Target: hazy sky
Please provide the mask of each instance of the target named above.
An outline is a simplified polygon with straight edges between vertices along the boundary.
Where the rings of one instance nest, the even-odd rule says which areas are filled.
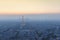
[[[0,0],[0,14],[34,14],[39,13],[37,14],[44,13],[60,13],[60,0]]]

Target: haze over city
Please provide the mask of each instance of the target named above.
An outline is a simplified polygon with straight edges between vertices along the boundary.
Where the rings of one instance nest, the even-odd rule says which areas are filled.
[[[0,40],[60,40],[60,0],[0,0]]]

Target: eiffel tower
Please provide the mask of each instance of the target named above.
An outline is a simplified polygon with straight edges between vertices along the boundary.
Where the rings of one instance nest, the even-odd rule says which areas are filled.
[[[22,27],[25,26],[24,16],[22,16]]]
[[[19,28],[23,29],[25,25],[25,23],[24,16],[20,17],[22,18],[21,25],[21,27]]]

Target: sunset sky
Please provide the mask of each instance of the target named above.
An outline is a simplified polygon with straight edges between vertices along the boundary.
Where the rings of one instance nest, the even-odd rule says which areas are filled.
[[[35,14],[48,13],[60,13],[60,0],[0,0],[0,14]]]

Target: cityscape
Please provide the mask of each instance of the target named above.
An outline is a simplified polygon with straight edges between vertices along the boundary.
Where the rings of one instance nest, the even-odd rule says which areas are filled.
[[[60,40],[60,21],[37,21],[34,19],[33,21],[29,19],[29,22],[26,18],[26,16],[18,16],[21,17],[18,22],[17,20],[15,21],[1,21],[0,19],[0,40]],[[33,18],[35,17],[29,16]],[[37,17],[37,16],[36,15],[36,17]],[[29,17],[28,16],[28,18],[29,18]],[[15,19],[14,18],[14,20],[15,20]],[[21,21],[20,22],[20,20],[21,20]],[[35,21],[34,22],[34,20],[35,20]]]
[[[60,40],[60,0],[0,0],[0,40]]]

